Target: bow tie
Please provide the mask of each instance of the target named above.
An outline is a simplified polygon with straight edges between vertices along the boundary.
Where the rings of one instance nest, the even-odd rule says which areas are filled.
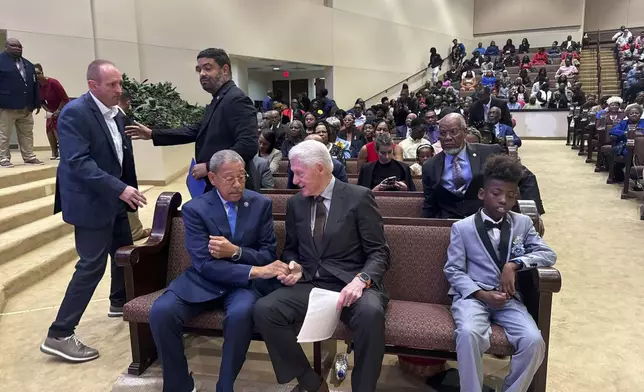
[[[495,228],[501,230],[501,228],[503,221],[499,222],[500,223],[495,223],[488,220],[485,220],[483,223],[486,230],[490,230]]]

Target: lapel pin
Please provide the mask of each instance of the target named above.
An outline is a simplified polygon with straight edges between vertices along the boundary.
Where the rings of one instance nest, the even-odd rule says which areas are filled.
[[[244,207],[248,207],[249,205],[249,203],[248,202],[244,202]]]
[[[473,153],[473,157],[476,157],[478,155],[475,153]]]

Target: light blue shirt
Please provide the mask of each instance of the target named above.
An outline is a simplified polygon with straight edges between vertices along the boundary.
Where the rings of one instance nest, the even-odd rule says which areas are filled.
[[[455,156],[445,154],[445,159],[443,173],[441,179],[441,184],[444,188],[453,193],[458,193],[453,184],[453,174],[452,163]],[[456,155],[459,159],[462,176],[466,183],[465,189],[468,188],[472,180],[472,172],[466,147],[462,147],[464,148]]]

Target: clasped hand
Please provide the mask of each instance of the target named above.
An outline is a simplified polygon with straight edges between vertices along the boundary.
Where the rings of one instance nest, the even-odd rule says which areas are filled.
[[[230,258],[238,251],[238,247],[229,242],[225,237],[221,236],[210,236],[208,247],[209,252],[213,257],[218,258]]]

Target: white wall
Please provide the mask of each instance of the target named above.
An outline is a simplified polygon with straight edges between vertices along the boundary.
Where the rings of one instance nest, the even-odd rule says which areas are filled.
[[[532,2],[509,0],[475,0],[474,13],[474,39],[478,42],[482,42],[486,48],[491,40],[495,40],[497,45],[502,47],[509,37],[517,47],[523,38],[528,38],[532,48],[541,47],[549,47],[555,40],[561,43],[568,35],[572,35],[574,40],[579,42],[583,36],[586,0],[543,0]]]
[[[640,27],[644,26],[644,0],[614,0],[610,1],[598,0],[586,0],[587,3],[585,12],[586,18],[585,22],[587,31],[600,30],[609,30],[613,29],[617,31],[621,25],[625,25],[629,27]],[[634,31],[633,34],[639,34],[639,32]]]

